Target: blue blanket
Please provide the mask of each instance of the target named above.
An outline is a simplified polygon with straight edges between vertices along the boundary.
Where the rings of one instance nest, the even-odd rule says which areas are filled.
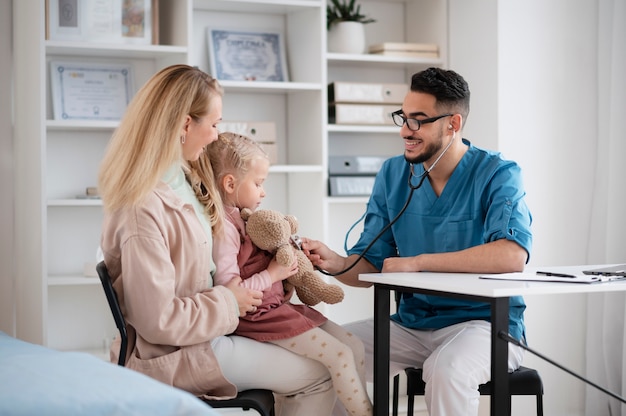
[[[87,353],[69,352],[61,352],[15,339],[0,331],[0,415],[58,415],[62,416],[133,415],[199,415],[218,416],[217,412],[194,396],[182,390],[169,386],[135,371],[109,363]]]

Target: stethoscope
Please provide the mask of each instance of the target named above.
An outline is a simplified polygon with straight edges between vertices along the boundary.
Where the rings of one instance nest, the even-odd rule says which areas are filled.
[[[452,144],[455,138],[456,131],[454,131],[451,139],[444,149],[430,167],[423,172],[419,176],[415,174],[413,163],[409,162],[410,167],[407,181],[410,191],[406,201],[403,207],[393,219],[378,233],[359,255],[352,264],[343,270],[333,273],[323,270],[316,266],[314,267],[321,273],[328,276],[336,276],[347,272],[353,268],[364,256],[373,245],[400,217],[404,213],[408,207],[415,191],[421,187],[427,177],[447,151]],[[365,213],[348,229],[344,242],[344,250],[348,252],[347,243],[348,239],[351,232],[360,222],[364,220],[366,213]],[[417,177],[417,185],[413,185],[413,179]]]

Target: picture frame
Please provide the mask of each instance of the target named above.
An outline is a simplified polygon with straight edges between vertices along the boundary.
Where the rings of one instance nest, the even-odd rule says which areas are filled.
[[[218,80],[279,82],[285,82],[289,80],[283,33],[279,31],[256,31],[207,27],[207,40],[211,74]]]
[[[54,120],[96,120],[119,121],[122,117],[134,93],[133,88],[133,73],[131,64],[116,64],[61,61],[50,61],[50,81]]]
[[[46,40],[124,44],[158,44],[158,0],[46,0]]]

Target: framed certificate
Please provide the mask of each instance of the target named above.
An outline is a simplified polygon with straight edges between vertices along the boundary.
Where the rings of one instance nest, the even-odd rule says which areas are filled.
[[[281,82],[288,81],[288,74],[286,62],[284,42],[282,34],[277,32],[266,32],[208,28],[207,32],[208,48],[211,74],[219,80],[256,81],[266,81]]]
[[[50,81],[54,116],[54,120],[120,120],[133,94],[132,81],[132,69],[131,65],[51,61],[50,66]]]
[[[52,40],[90,42],[144,44],[157,43],[158,17],[158,2],[154,0],[46,0],[46,38]]]

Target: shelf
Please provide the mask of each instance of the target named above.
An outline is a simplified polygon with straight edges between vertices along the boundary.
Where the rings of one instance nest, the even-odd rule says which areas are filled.
[[[82,206],[95,207],[100,207],[103,205],[101,199],[91,198],[87,198],[83,199],[79,198],[67,198],[63,199],[49,199],[47,202],[48,207],[78,207]]]
[[[322,0],[193,0],[193,10],[227,11],[245,13],[261,13],[284,14],[309,8],[319,8]]]
[[[346,125],[328,124],[327,128],[329,132],[340,133],[386,133],[398,135],[399,133],[399,127],[395,126],[377,126],[355,125]]]
[[[114,130],[119,125],[119,121],[108,121],[104,120],[100,121],[96,120],[91,121],[79,120],[46,120],[46,128],[51,131],[69,130],[80,131],[101,131]]]
[[[367,63],[369,67],[390,67],[437,66],[443,65],[443,60],[439,58],[425,58],[407,57],[385,56],[370,54],[351,54],[327,53],[326,56],[329,66],[338,65]]]
[[[274,165],[270,167],[270,173],[310,173],[323,172],[323,167],[320,165]]]
[[[151,59],[158,58],[168,58],[175,54],[185,55],[187,52],[187,47],[180,46],[158,45],[115,44],[106,44],[60,41],[46,41],[46,55],[62,55],[82,57],[87,56],[114,57]]]
[[[73,276],[49,276],[47,282],[49,286],[65,286],[88,285],[101,285],[100,280],[96,277],[90,277],[79,275]]]
[[[369,197],[362,196],[356,197],[336,197],[334,196],[330,197],[331,196],[327,197],[327,202],[330,204],[365,204],[369,201]]]
[[[322,85],[318,83],[290,82],[272,82],[250,81],[238,81],[220,80],[220,85],[230,91],[237,91],[249,93],[253,92],[264,93],[286,92],[309,91],[322,91]]]

